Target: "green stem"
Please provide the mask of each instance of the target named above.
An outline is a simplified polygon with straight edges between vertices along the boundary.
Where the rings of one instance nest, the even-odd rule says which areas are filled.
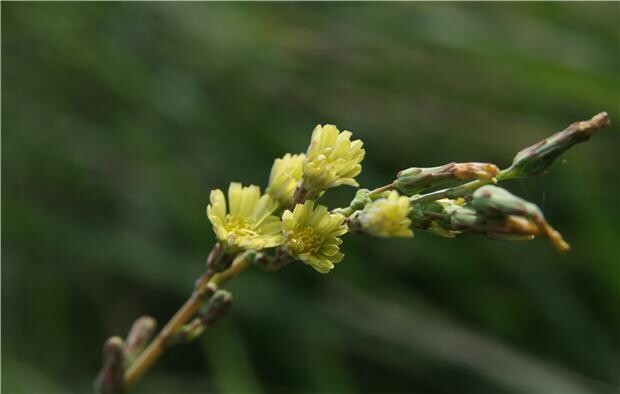
[[[377,197],[382,193],[386,191],[393,190],[395,187],[395,185],[396,184],[392,183],[375,189],[369,192],[368,197],[369,197],[373,199]]]
[[[444,198],[456,198],[464,196],[480,187],[490,183],[494,183],[512,178],[513,176],[509,169],[505,169],[500,171],[497,177],[489,179],[483,180],[478,179],[452,188],[443,189],[422,195],[414,196],[410,198],[411,203],[423,203],[435,201]]]
[[[390,190],[393,190],[395,187],[394,183],[393,183],[377,188],[373,190],[368,193],[368,197],[373,200],[379,197],[383,193]],[[334,213],[338,213],[342,214],[347,217],[349,217],[357,210],[350,206],[345,208],[338,208],[331,211]]]

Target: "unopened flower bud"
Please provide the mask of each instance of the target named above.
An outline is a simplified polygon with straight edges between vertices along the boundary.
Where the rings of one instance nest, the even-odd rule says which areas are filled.
[[[157,322],[151,316],[142,316],[133,323],[125,342],[124,349],[126,356],[126,363],[127,365],[131,364],[136,357],[141,353],[155,333],[157,326]]]
[[[458,229],[449,221],[456,210],[461,208],[464,203],[464,199],[450,199],[446,198],[431,202],[422,204],[412,204],[412,208],[409,217],[412,221],[413,227],[423,229],[433,234],[448,238],[453,238],[459,233]]]
[[[482,220],[477,212],[473,209],[466,207],[457,207],[450,208],[446,211],[450,214],[450,223],[453,228],[457,230],[464,230],[472,228],[480,224]]]
[[[529,176],[537,174],[543,171],[551,165],[554,160],[574,145],[588,140],[596,132],[609,124],[609,119],[606,111],[596,115],[589,120],[573,123],[563,131],[557,133],[552,136],[518,152],[514,159],[511,167],[506,172],[505,178],[517,178]]]
[[[225,290],[217,290],[200,311],[199,316],[205,327],[209,327],[225,315],[229,311],[232,304],[232,297],[231,293]]]
[[[371,198],[369,196],[369,190],[367,189],[359,189],[356,193],[354,198],[349,205],[351,209],[355,211],[363,209],[367,204],[372,202]]]
[[[477,189],[473,194],[473,198],[470,204],[476,210],[491,216],[498,216],[513,215],[534,217],[535,216],[544,216],[536,205],[516,196],[504,189],[493,185],[487,185]]]
[[[186,344],[191,342],[200,336],[204,331],[206,327],[202,322],[200,318],[196,317],[189,322],[190,323],[185,324],[180,327],[167,339],[165,343],[167,347],[171,347],[178,344]]]
[[[229,251],[224,247],[222,243],[218,242],[213,248],[209,255],[207,259],[207,270],[211,273],[216,273],[224,271],[230,267],[234,258],[234,254]]]
[[[473,179],[479,179],[487,181],[492,179],[500,172],[496,165],[489,163],[483,163],[471,162],[469,163],[450,163],[439,167],[423,168],[412,167],[402,171],[397,174],[397,178],[394,184],[399,191],[407,195],[414,195],[426,189],[441,185],[449,181]]]
[[[222,290],[217,290],[200,310],[197,316],[188,323],[180,327],[170,336],[166,342],[166,346],[170,347],[174,345],[190,343],[197,338],[208,328],[224,316],[230,309],[232,302],[232,296],[228,291]]]
[[[125,360],[124,345],[123,339],[117,336],[108,338],[103,347],[103,365],[95,382],[94,387],[94,391],[98,394],[120,394],[124,393],[124,364]]]
[[[555,230],[546,220],[541,210],[534,204],[520,198],[501,188],[491,185],[487,185],[476,190],[473,194],[473,198],[471,202],[471,206],[478,211],[490,216],[504,216],[513,215],[525,217],[534,222],[540,232],[549,238],[550,241],[558,251],[566,251],[571,247],[563,239],[560,233]]]

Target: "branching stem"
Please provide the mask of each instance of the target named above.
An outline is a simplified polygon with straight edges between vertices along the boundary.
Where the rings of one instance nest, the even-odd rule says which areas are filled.
[[[249,252],[238,255],[234,260],[231,266],[224,272],[213,275],[203,275],[196,284],[195,288],[190,297],[175,314],[157,336],[130,366],[126,372],[124,378],[126,390],[132,387],[157,360],[166,348],[166,343],[169,337],[178,329],[192,318],[200,307],[203,301],[202,295],[208,286],[212,286],[219,287],[229,280],[233,278],[249,266],[251,260]]]

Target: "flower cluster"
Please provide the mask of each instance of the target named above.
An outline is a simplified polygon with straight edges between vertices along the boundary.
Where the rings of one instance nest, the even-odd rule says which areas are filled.
[[[268,186],[263,196],[258,186],[243,187],[238,183],[231,183],[228,193],[228,210],[226,198],[221,190],[212,191],[207,214],[218,240],[223,247],[229,250],[249,249],[258,250],[276,248],[274,255],[286,255],[291,259],[300,260],[322,273],[328,273],[344,256],[338,248],[342,241],[340,237],[348,231],[345,216],[339,213],[330,213],[327,207],[314,202],[327,189],[341,185],[358,185],[354,178],[361,172],[361,162],[365,154],[361,140],[351,141],[351,131],[340,132],[334,125],[319,126],[314,129],[307,154],[287,154],[275,160],[271,170]]]
[[[478,162],[450,163],[434,167],[411,167],[398,172],[392,183],[373,190],[359,189],[348,207],[330,210],[317,202],[328,189],[343,185],[359,186],[355,178],[361,173],[365,151],[361,140],[351,140],[352,132],[339,130],[335,125],[317,125],[313,131],[307,153],[292,154],[288,153],[274,161],[264,195],[255,185],[243,187],[240,183],[230,183],[227,199],[221,190],[212,190],[207,214],[219,243],[218,248],[229,255],[245,250],[261,251],[255,261],[266,269],[276,269],[296,260],[302,261],[322,273],[328,273],[343,257],[340,247],[343,235],[348,232],[362,233],[381,238],[413,237],[413,228],[451,239],[464,232],[483,234],[491,238],[517,240],[530,239],[539,235],[546,236],[559,251],[568,250],[569,246],[549,224],[538,207],[498,187],[490,185],[503,180],[535,174],[547,168],[558,155],[577,143],[584,141],[608,123],[607,114],[602,113],[587,121],[574,123],[565,130],[522,151],[516,156],[511,167],[501,171],[495,164]],[[439,186],[454,184],[461,181],[469,182],[438,191]]]

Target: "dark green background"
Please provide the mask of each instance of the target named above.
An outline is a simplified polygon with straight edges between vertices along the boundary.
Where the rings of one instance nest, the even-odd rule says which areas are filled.
[[[265,185],[272,160],[288,152],[304,152],[316,123],[335,123],[364,141],[367,154],[359,180],[367,188],[386,184],[399,169],[458,161],[490,161],[506,167],[516,151],[572,123],[607,109],[614,123],[586,144],[575,148],[539,177],[505,186],[539,205],[574,248],[566,255],[557,254],[545,240],[510,244],[467,235],[451,241],[420,232],[411,240],[384,240],[347,236],[343,248],[347,258],[327,277],[299,264],[270,275],[252,269],[229,286],[236,299],[232,314],[192,345],[171,349],[136,388],[136,393],[333,393],[337,392],[410,393],[617,393],[620,353],[619,202],[619,3],[489,4],[388,4],[6,3],[2,6],[2,393],[87,392],[99,367],[101,345],[107,336],[125,333],[135,317],[148,313],[162,323],[181,305],[201,271],[214,237],[204,212],[210,190],[235,181]],[[355,191],[344,186],[324,198],[331,207],[346,204]]]

